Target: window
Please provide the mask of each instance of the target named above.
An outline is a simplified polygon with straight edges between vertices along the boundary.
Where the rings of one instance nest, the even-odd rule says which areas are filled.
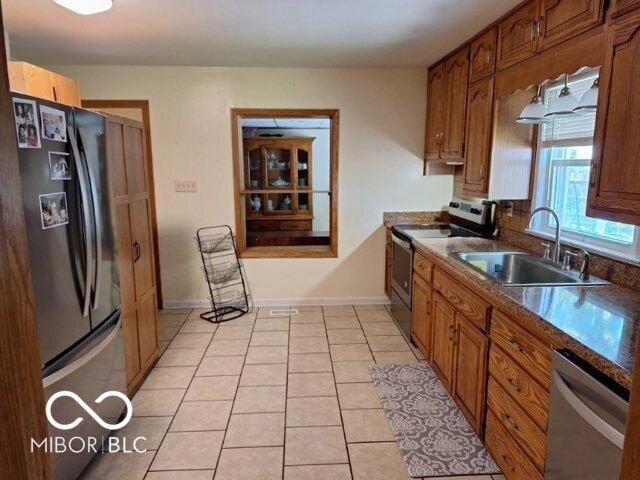
[[[550,123],[540,125],[536,182],[536,190],[534,200],[534,207],[545,206],[552,208],[558,213],[562,229],[562,241],[606,254],[636,260],[640,259],[639,237],[638,230],[634,226],[585,216],[586,210],[595,124],[595,111],[558,118]],[[578,98],[590,88],[598,74],[596,68],[571,77],[568,83],[572,93]],[[555,232],[555,223],[552,216],[541,214],[534,219],[532,230],[545,236],[552,236]],[[549,83],[544,90],[545,103],[557,97],[564,83]]]
[[[338,110],[327,110],[232,109],[232,113],[237,247],[241,258],[275,258],[279,257],[316,258],[337,257],[337,168]]]

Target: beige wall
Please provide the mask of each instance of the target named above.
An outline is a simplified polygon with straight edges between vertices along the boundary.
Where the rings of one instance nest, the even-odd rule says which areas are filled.
[[[258,259],[245,261],[250,285],[257,302],[287,304],[298,300],[338,302],[351,298],[363,302],[383,299],[385,233],[381,225],[383,211],[439,209],[447,203],[452,193],[452,176],[421,176],[425,110],[425,72],[420,69],[273,69],[185,67],[132,67],[56,66],[54,70],[80,80],[82,98],[125,99],[149,99],[150,104],[163,292],[165,302],[170,306],[194,304],[206,298],[206,290],[193,238],[198,227],[217,224],[234,224],[234,212],[230,122],[230,107],[318,108],[340,108],[339,191],[339,257],[335,259]],[[199,191],[194,194],[174,193],[175,179],[197,179]]]

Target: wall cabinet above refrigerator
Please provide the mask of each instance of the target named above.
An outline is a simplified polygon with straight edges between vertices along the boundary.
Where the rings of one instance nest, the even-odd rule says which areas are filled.
[[[70,106],[81,106],[79,86],[78,82],[72,79],[59,74],[25,62],[8,62],[9,72],[10,89],[15,92],[21,93]]]

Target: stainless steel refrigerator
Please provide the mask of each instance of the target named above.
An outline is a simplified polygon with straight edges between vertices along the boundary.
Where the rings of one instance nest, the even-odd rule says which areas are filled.
[[[93,112],[23,95],[13,94],[23,199],[35,300],[45,399],[62,390],[74,392],[107,422],[116,424],[125,407],[121,399],[109,398],[96,405],[95,400],[106,391],[113,390],[127,393],[121,327],[117,258],[115,248],[105,150],[105,117]],[[81,416],[83,420],[75,429],[60,430],[49,424],[50,437],[93,437],[98,439],[98,447],[110,432],[100,426],[72,398],[60,397],[52,405],[52,415],[58,423],[66,424]],[[75,479],[93,457],[93,452],[88,451],[81,453],[54,453],[52,457],[55,479],[60,480]],[[33,138],[32,125],[37,127],[37,138]]]

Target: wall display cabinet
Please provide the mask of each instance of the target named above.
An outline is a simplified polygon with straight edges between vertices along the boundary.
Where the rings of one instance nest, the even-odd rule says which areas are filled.
[[[248,231],[312,231],[313,210],[312,180],[312,144],[315,138],[309,137],[256,137],[243,139],[246,201],[246,218]]]
[[[149,187],[151,180],[148,175],[145,142],[144,127],[141,122],[107,114],[106,139],[107,159],[114,209],[120,278],[121,304],[123,320],[123,335],[128,393],[133,393],[156,362],[158,354],[157,313],[155,274],[155,254],[151,228],[151,208]]]
[[[431,70],[428,75],[427,96],[427,130],[425,138],[425,159],[433,161],[441,160],[462,162],[464,158],[466,111],[466,103],[469,73],[469,48],[465,47],[452,55]]]
[[[495,68],[497,41],[497,29],[493,27],[470,42],[470,66],[469,81],[471,84],[495,73]]]
[[[37,97],[71,106],[81,106],[79,83],[72,79],[31,64],[24,62],[8,62],[9,72],[10,89],[13,91]]]
[[[607,33],[605,61],[600,71],[600,89],[598,111],[594,141],[594,154],[592,162],[586,215],[611,220],[640,225],[640,154],[638,148],[638,138],[640,138],[640,77],[637,72],[640,61],[640,8],[613,20]]]

